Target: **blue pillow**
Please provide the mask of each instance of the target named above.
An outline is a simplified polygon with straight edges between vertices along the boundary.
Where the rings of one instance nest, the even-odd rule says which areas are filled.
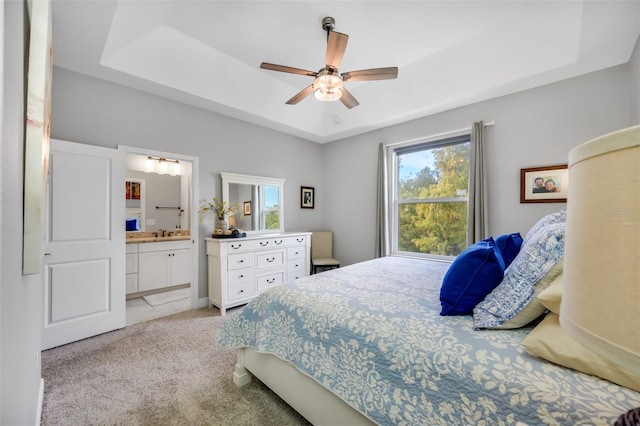
[[[126,231],[138,231],[140,230],[138,218],[127,218],[126,221]]]
[[[471,313],[474,307],[502,281],[505,268],[501,255],[493,239],[489,237],[470,246],[457,257],[447,271],[443,279],[440,294],[440,300],[442,308],[440,315],[463,315]]]
[[[522,245],[523,239],[519,233],[513,233],[501,235],[495,239],[495,243],[499,250],[504,261],[505,269],[509,267],[509,266],[516,257],[520,250]]]
[[[505,273],[504,280],[479,303],[473,310],[474,329],[500,327],[506,321],[514,317],[527,306],[534,296],[534,287],[560,260],[564,254],[564,241],[566,226],[566,222],[556,222],[537,229],[534,234],[528,233],[525,237],[520,252]]]

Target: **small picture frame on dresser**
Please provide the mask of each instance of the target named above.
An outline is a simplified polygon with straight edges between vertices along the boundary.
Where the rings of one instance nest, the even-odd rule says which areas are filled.
[[[309,187],[301,186],[301,208],[306,208],[313,209],[314,207],[314,189],[313,187]]]

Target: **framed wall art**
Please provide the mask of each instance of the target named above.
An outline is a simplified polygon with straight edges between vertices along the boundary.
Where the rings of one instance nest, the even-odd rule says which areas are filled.
[[[568,197],[569,184],[568,165],[560,165],[530,168],[525,168],[521,169],[520,176],[521,183],[520,188],[520,203],[553,203],[566,202]]]
[[[312,187],[306,187],[302,186],[301,189],[301,208],[308,208],[313,209],[314,207],[314,188]]]
[[[33,1],[30,32],[29,54],[26,79],[27,83],[26,116],[24,150],[23,251],[23,275],[41,273],[42,258],[44,251],[44,227],[49,168],[52,64],[52,23],[50,1]]]
[[[245,201],[243,204],[243,210],[244,216],[250,216],[251,214],[251,201]]]

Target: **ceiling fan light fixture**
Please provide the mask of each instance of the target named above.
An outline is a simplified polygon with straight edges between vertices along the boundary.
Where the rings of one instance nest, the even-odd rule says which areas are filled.
[[[342,97],[343,91],[343,81],[337,73],[333,73],[332,71],[324,69],[319,72],[317,77],[314,81],[313,88],[314,97],[319,100],[324,101],[333,101],[338,100]]]

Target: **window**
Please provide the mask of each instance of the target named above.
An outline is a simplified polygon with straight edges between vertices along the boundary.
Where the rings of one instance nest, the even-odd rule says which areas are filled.
[[[279,214],[279,189],[275,186],[262,185],[260,188],[261,211],[260,213],[261,229],[269,230],[274,229],[278,230],[280,225]]]
[[[392,148],[389,158],[392,162],[390,177],[392,181],[390,186],[392,205],[390,217],[392,221],[391,232],[392,252],[398,254],[426,255],[431,256],[456,256],[466,248],[467,214],[469,175],[470,134]]]

